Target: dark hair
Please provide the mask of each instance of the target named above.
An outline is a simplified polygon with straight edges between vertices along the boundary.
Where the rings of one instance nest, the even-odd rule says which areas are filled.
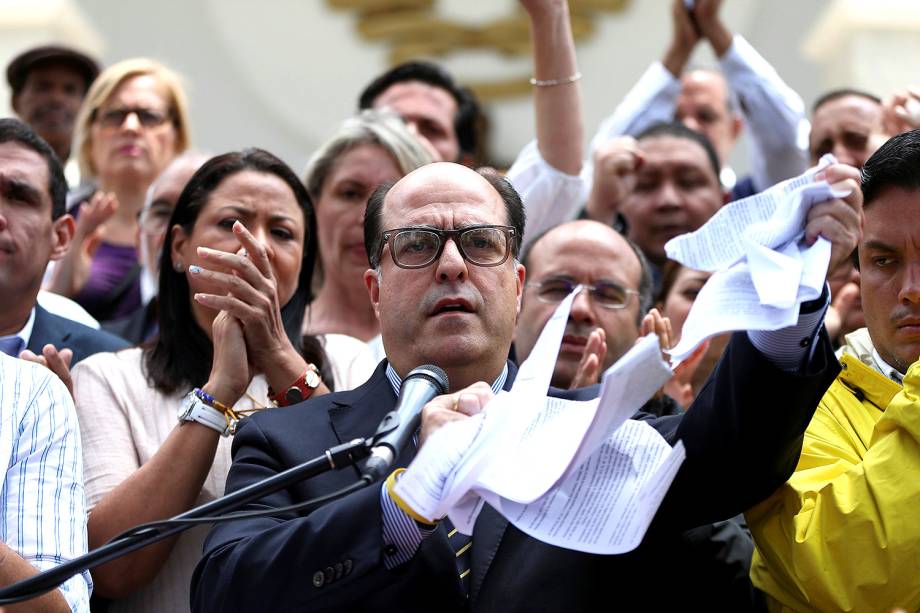
[[[51,212],[52,220],[56,220],[66,213],[67,184],[62,165],[54,150],[27,124],[17,119],[11,118],[2,118],[0,122],[0,143],[13,142],[29,148],[46,160],[49,178],[48,192],[52,203]]]
[[[879,105],[882,105],[882,100],[877,96],[865,91],[852,88],[839,88],[827,92],[821,95],[814,103],[812,107],[812,115],[822,106],[833,101],[844,97],[853,96],[864,98],[869,100]]]
[[[654,285],[650,263],[637,244],[622,234],[617,232],[629,246],[638,259],[640,266],[640,277],[638,290],[639,310],[636,324],[641,326],[642,318],[647,314],[654,304]],[[562,224],[546,229],[529,242],[522,254],[520,260],[526,269],[535,246],[548,234],[566,224]]]
[[[305,354],[301,331],[305,308],[312,301],[311,285],[316,253],[316,221],[312,202],[305,188],[296,175],[285,163],[267,151],[252,148],[228,153],[210,159],[191,177],[179,197],[167,227],[179,226],[187,233],[191,233],[198,217],[213,191],[228,177],[249,170],[275,175],[290,187],[304,215],[305,227],[303,256],[297,288],[294,295],[281,309],[284,328],[293,346]],[[158,306],[159,334],[144,348],[147,377],[152,386],[164,393],[172,393],[179,389],[201,386],[207,381],[213,358],[213,346],[206,332],[199,327],[193,318],[190,302],[190,290],[185,273],[174,271],[171,257],[172,233],[167,230],[161,255]],[[318,349],[318,355],[307,356],[322,370],[323,354],[319,343],[311,338],[308,342],[311,354]]]
[[[721,184],[720,177],[721,166],[719,160],[717,152],[709,139],[703,134],[689,128],[678,122],[659,122],[647,128],[639,133],[636,137],[636,141],[662,136],[667,136],[685,139],[696,143],[702,147],[706,154],[717,182]]]
[[[374,79],[362,92],[359,98],[359,109],[372,108],[377,97],[394,84],[412,81],[419,81],[445,90],[453,97],[457,105],[457,111],[454,118],[454,126],[461,153],[476,156],[478,149],[479,122],[481,121],[481,113],[477,100],[469,89],[458,85],[446,70],[434,63],[422,61],[411,61],[400,64]]]
[[[912,130],[893,137],[881,146],[866,162],[861,171],[861,187],[863,195],[863,206],[868,207],[881,191],[890,186],[898,187],[908,191],[920,189],[920,130]]]
[[[490,170],[475,171],[486,180],[500,195],[505,205],[508,225],[512,226],[515,230],[516,237],[512,242],[512,256],[517,259],[523,239],[525,224],[525,214],[523,204],[519,195],[509,181]],[[370,267],[375,269],[379,264],[379,256],[382,249],[382,209],[386,195],[396,183],[388,182],[379,186],[369,198],[364,217],[364,242]]]

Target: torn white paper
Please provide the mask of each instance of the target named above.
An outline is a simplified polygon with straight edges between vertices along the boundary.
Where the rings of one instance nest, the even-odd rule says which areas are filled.
[[[818,298],[822,292],[831,253],[830,243],[821,237],[810,247],[804,246],[803,239],[808,210],[816,203],[849,195],[833,190],[826,181],[814,181],[815,174],[835,162],[833,156],[825,155],[817,166],[800,176],[779,184],[761,193],[725,206],[697,231],[671,239],[664,247],[669,257],[690,268],[714,272],[697,297],[684,325],[679,344],[670,351],[675,361],[683,360],[702,342],[713,335],[736,330],[772,330],[796,324],[800,303]]]
[[[445,425],[431,436],[396,485],[396,493],[424,518],[435,519],[448,515],[458,530],[470,534],[484,499],[514,522],[527,517],[527,509],[556,494],[570,501],[570,506],[544,505],[543,518],[556,527],[579,519],[581,511],[571,517],[571,509],[601,508],[600,539],[586,538],[586,532],[576,529],[544,533],[539,524],[530,528],[534,536],[564,547],[597,552],[620,553],[638,545],[683,458],[682,446],[673,452],[665,440],[648,425],[627,421],[670,377],[670,369],[661,357],[657,336],[648,335],[604,374],[600,397],[589,401],[568,401],[546,395],[572,301],[580,287],[557,308],[519,374],[510,392],[499,392],[478,416]]]
[[[558,546],[599,554],[618,554],[630,551],[639,545],[685,456],[683,445],[679,442],[672,449],[657,432],[644,422],[629,420],[583,463],[560,484],[532,503],[521,504],[486,493],[486,499],[520,530],[539,540]]]

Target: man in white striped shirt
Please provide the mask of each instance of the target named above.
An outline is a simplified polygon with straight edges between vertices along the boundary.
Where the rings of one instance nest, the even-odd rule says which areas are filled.
[[[0,586],[6,586],[87,552],[86,517],[82,476],[82,455],[77,420],[72,399],[63,383],[52,372],[41,366],[0,353],[0,466],[6,466],[0,495]],[[71,578],[56,590],[7,610],[88,612],[92,584],[88,571]]]

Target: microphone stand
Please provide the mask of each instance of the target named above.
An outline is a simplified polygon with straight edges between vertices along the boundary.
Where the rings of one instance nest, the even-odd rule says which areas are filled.
[[[326,450],[324,454],[276,475],[178,515],[172,520],[179,520],[213,516],[234,510],[248,503],[285,488],[295,483],[334,469],[338,470],[353,465],[369,455],[373,440],[359,438]],[[72,576],[182,532],[198,524],[187,524],[162,528],[153,527],[139,533],[121,537],[70,561],[0,589],[0,604],[4,605],[34,598],[57,587]],[[366,480],[363,485],[369,485],[372,481]]]

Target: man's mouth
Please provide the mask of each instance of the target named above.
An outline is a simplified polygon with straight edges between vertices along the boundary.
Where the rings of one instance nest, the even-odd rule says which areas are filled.
[[[560,347],[560,352],[565,353],[576,353],[580,355],[583,353],[588,340],[586,336],[571,334],[567,334],[563,336]]]
[[[916,335],[920,334],[920,318],[910,317],[912,318],[905,318],[900,320],[896,323],[896,327],[899,332],[910,335]]]
[[[446,298],[438,301],[429,314],[431,316],[436,316],[448,314],[455,314],[472,313],[476,311],[471,304],[466,300],[461,298]]]

